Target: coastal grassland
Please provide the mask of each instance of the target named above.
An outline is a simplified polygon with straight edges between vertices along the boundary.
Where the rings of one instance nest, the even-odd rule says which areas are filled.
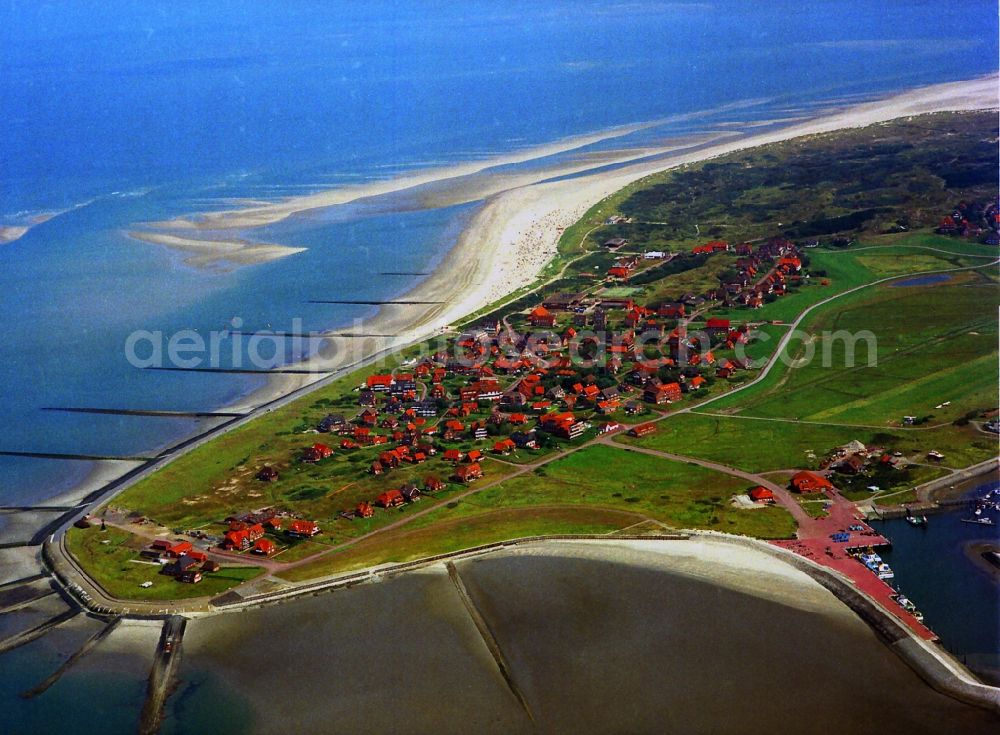
[[[319,521],[323,532],[313,543],[332,544],[367,532],[397,518],[398,510],[379,512],[375,517],[348,523],[338,518],[339,512],[409,481],[422,486],[424,477],[435,476],[447,483],[455,468],[438,457],[418,465],[406,464],[377,478],[366,470],[384,446],[345,451],[339,449],[339,437],[307,432],[327,413],[341,413],[350,418],[358,412],[355,387],[369,375],[391,369],[411,353],[407,351],[390,358],[388,364],[363,368],[299,399],[228,432],[186,454],[127,489],[112,502],[117,507],[130,509],[171,528],[203,528],[233,513],[269,506],[292,508],[304,516]],[[317,441],[334,444],[335,456],[313,465],[298,461],[303,449]],[[515,470],[508,464],[486,458],[482,464],[487,479],[497,479]],[[254,475],[265,464],[278,469],[281,479],[272,483],[259,482]],[[450,482],[442,495],[456,491],[459,486]],[[288,558],[301,552],[289,551]]]
[[[367,538],[343,550],[325,556],[300,567],[278,572],[275,576],[292,581],[300,581],[320,576],[370,567],[380,564],[404,562],[490,543],[547,534],[608,534],[643,520],[637,516],[608,509],[581,507],[558,507],[554,508],[511,508],[485,512],[479,515],[446,519],[440,518],[431,526],[407,525],[400,529]]]
[[[109,528],[102,532],[97,526],[86,529],[71,528],[65,536],[69,550],[80,563],[101,585],[111,596],[122,599],[171,600],[216,595],[256,577],[263,571],[258,567],[224,567],[217,572],[204,574],[202,582],[188,585],[160,573],[160,564],[136,561],[145,541],[134,535],[118,529]],[[145,588],[138,586],[147,581],[152,582],[152,586]]]
[[[785,356],[791,360],[815,356],[800,367],[778,366],[765,380],[736,395],[715,401],[712,409],[756,416],[790,418],[837,423],[899,424],[903,415],[926,416],[934,423],[956,420],[969,411],[994,407],[997,387],[997,328],[996,311],[1000,296],[994,286],[973,273],[965,273],[939,285],[903,286],[883,285],[851,294],[811,315],[803,327],[812,337],[809,341],[794,340],[786,347]],[[874,336],[874,342],[863,339],[852,346],[848,340],[829,336],[837,332],[855,335],[866,331]],[[947,401],[951,405],[934,409]]]
[[[550,462],[530,474],[518,476],[457,501],[447,503],[399,528],[364,540],[340,552],[334,553],[281,575],[291,579],[303,579],[387,561],[402,561],[469,546],[535,534],[610,532],[651,519],[669,527],[710,529],[765,538],[786,538],[794,534],[795,524],[790,514],[780,507],[744,510],[731,507],[730,497],[747,489],[746,481],[688,463],[678,462],[601,445],[593,445]],[[461,543],[450,537],[459,533]]]
[[[418,465],[405,464],[380,476],[373,476],[367,469],[379,448],[355,450],[350,453],[338,451],[330,458],[311,465],[297,461],[301,447],[309,445],[301,436],[297,441],[281,446],[269,463],[279,468],[281,475],[276,482],[264,483],[255,478],[255,469],[248,464],[228,469],[222,477],[199,493],[190,495],[179,503],[171,504],[154,497],[132,495],[117,500],[116,504],[139,509],[158,523],[179,528],[196,528],[234,513],[256,508],[272,506],[294,509],[296,513],[319,523],[322,533],[312,539],[312,545],[335,544],[370,532],[413,511],[409,505],[394,509],[379,509],[372,518],[357,518],[349,523],[338,516],[341,511],[354,509],[360,501],[372,501],[382,492],[410,482],[422,487],[427,476],[434,476],[447,483],[445,490],[423,499],[424,506],[453,494],[462,486],[449,480],[455,467],[438,456]],[[487,480],[496,480],[515,471],[517,467],[485,457],[480,463]],[[295,549],[302,543],[281,539],[292,547],[281,560],[299,557],[303,552]]]
[[[945,454],[944,466],[958,469],[988,458],[995,452],[995,442],[971,426],[958,427],[948,424],[934,428],[905,429],[811,424],[793,421],[758,419],[746,417],[687,413],[673,416],[657,423],[656,433],[640,439],[624,435],[617,435],[615,441],[721,463],[746,471],[758,473],[789,469],[815,469],[830,451],[855,439],[868,446],[879,446],[891,451],[898,451],[921,462],[928,451],[935,449]],[[914,480],[930,479],[931,468],[918,468]]]
[[[588,237],[592,246],[612,237],[628,238],[636,248],[686,247],[711,238],[735,242],[782,235],[796,240],[879,232],[901,224],[911,230],[932,225],[961,198],[991,199],[996,196],[996,154],[997,120],[992,112],[928,114],[873,126],[809,136],[763,146],[662,172],[639,180],[606,201],[603,216],[616,212],[634,218],[634,223],[602,226]]]
[[[648,285],[644,289],[644,301],[650,303],[658,303],[662,301],[673,301],[686,293],[701,294],[718,286],[720,282],[720,275],[733,268],[737,259],[734,253],[723,253],[710,258],[705,264],[695,268],[665,277]]]

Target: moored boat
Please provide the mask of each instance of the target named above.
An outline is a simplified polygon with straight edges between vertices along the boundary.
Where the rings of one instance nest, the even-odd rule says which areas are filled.
[[[984,517],[980,516],[975,518],[961,519],[963,523],[967,523],[992,526],[995,525],[994,521],[988,517]]]

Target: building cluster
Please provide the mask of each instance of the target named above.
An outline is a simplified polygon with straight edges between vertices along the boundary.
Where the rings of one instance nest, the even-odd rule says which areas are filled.
[[[960,201],[949,213],[942,218],[936,230],[938,234],[977,240],[991,246],[1000,246],[1000,199],[989,203]]]
[[[279,550],[275,540],[282,532],[287,539],[308,539],[319,534],[321,530],[317,522],[294,517],[288,513],[269,508],[262,510],[226,518],[227,529],[219,545],[222,549],[232,552],[247,552],[261,556],[270,557]],[[271,534],[270,539],[265,534]]]
[[[195,548],[191,542],[181,539],[175,539],[157,538],[142,553],[143,557],[155,560],[161,564],[161,573],[186,583],[197,583],[201,581],[204,573],[214,572],[220,569],[218,563],[208,559],[208,555],[203,551]]]
[[[600,288],[593,292],[547,294],[535,305],[504,319],[486,318],[453,339],[446,348],[396,370],[369,375],[355,390],[356,413],[329,413],[315,424],[315,432],[326,437],[299,450],[298,462],[318,465],[361,451],[369,474],[381,478],[401,474],[399,483],[368,499],[351,499],[352,506],[339,514],[344,518],[371,517],[379,509],[399,508],[448,485],[473,483],[485,475],[488,455],[500,460],[521,450],[533,450],[620,430],[619,420],[667,407],[752,367],[748,360],[724,356],[750,340],[750,326],[711,316],[700,330],[688,328],[711,301],[757,306],[763,295],[784,293],[786,280],[799,277],[803,264],[795,244],[777,237],[755,246],[714,241],[694,249],[697,256],[734,251],[739,257],[718,288],[701,295],[688,293],[647,305]],[[228,533],[233,549],[268,554],[261,531],[252,524]],[[280,479],[280,464],[262,466],[255,476],[264,483]],[[644,267],[639,256],[621,256],[615,267],[630,270]],[[429,463],[423,485],[413,482],[413,466]],[[531,327],[523,334],[511,326],[511,320]]]

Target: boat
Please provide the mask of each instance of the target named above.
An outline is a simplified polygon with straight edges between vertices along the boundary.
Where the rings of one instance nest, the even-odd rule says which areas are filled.
[[[905,520],[911,525],[915,527],[926,527],[928,522],[926,516],[906,516]]]
[[[924,617],[922,613],[918,610],[914,610],[910,612],[918,622],[923,623],[924,621]]]
[[[979,517],[966,519],[962,519],[961,518],[962,522],[976,524],[993,526],[995,524],[993,520],[987,517],[983,517]]]
[[[879,579],[885,580],[894,578],[894,573],[890,566],[884,562],[878,564],[873,571],[875,572]]]

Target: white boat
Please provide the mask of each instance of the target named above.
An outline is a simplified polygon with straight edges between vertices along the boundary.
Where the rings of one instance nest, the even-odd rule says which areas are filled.
[[[879,563],[874,570],[879,578],[884,580],[894,578],[894,573],[887,563]]]
[[[995,525],[994,521],[987,517],[975,517],[977,518],[966,519],[962,519],[962,522],[976,524],[992,526]]]

